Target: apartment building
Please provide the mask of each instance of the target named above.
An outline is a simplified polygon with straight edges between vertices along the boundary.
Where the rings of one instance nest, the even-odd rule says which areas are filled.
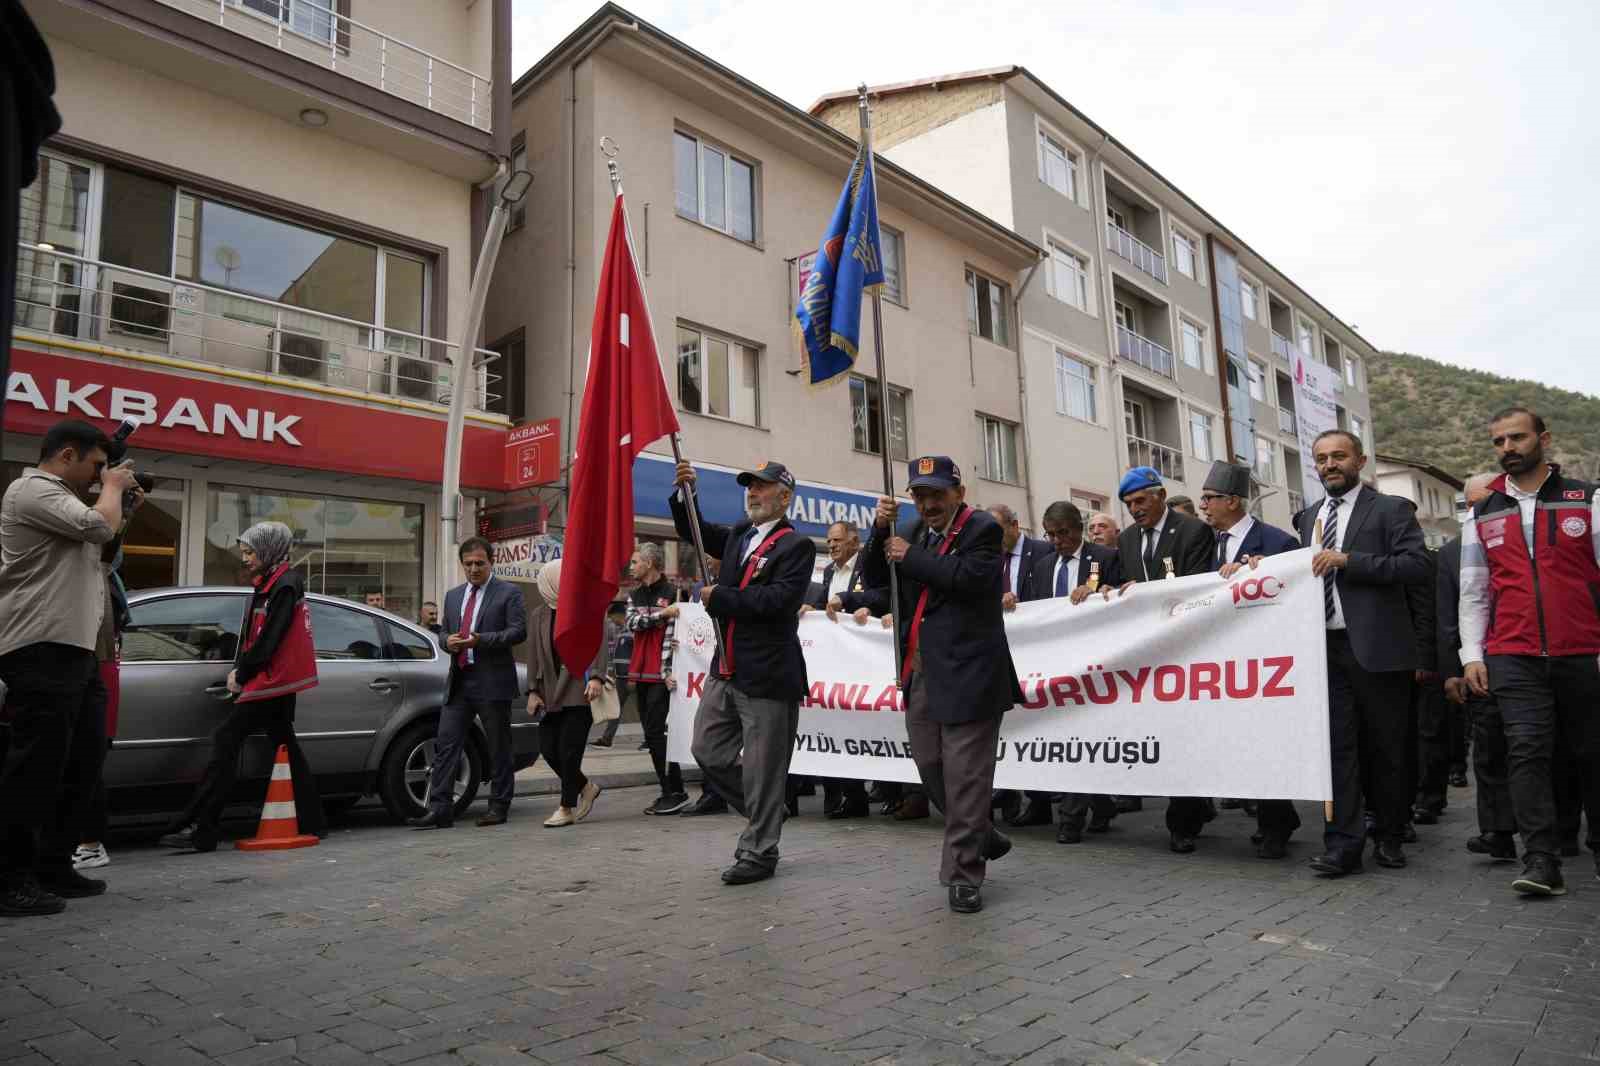
[[[1027,432],[1035,474],[1029,486],[1033,511],[1066,497],[1091,510],[1113,503],[1120,474],[1131,465],[1150,465],[1162,473],[1172,491],[1196,496],[1212,461],[1226,457],[1253,467],[1258,485],[1258,512],[1283,527],[1305,496],[1291,380],[1295,352],[1339,370],[1341,423],[1373,447],[1362,360],[1373,352],[1369,344],[1129,149],[1023,67],[1011,66],[872,88],[878,152],[1047,249],[1043,275],[1025,286],[1020,303]],[[840,92],[820,98],[810,112],[843,131],[854,127],[855,92]]]
[[[1040,260],[1041,248],[892,163],[880,163],[878,185],[886,264],[883,320],[890,403],[888,441],[881,439],[870,314],[864,314],[862,356],[850,381],[815,390],[799,375],[801,349],[791,321],[799,287],[856,151],[856,142],[620,8],[607,5],[516,81],[512,105],[514,152],[538,177],[533,197],[505,240],[488,307],[484,337],[505,356],[508,377],[525,376],[526,419],[562,418],[567,455],[582,394],[594,298],[613,200],[601,144],[617,153],[656,336],[682,428],[683,449],[701,468],[701,499],[709,518],[728,522],[743,514],[735,473],[770,458],[787,463],[801,483],[790,515],[802,532],[820,540],[836,519],[867,523],[882,482],[881,458],[886,447],[904,486],[904,459],[928,452],[950,453],[965,471],[971,501],[1027,509],[1015,296],[1021,277]],[[677,558],[669,511],[670,449],[663,440],[635,465],[635,513],[641,535],[662,539]]]
[[[235,537],[255,520],[280,519],[296,529],[310,588],[352,598],[382,591],[391,610],[411,612],[456,570],[436,531],[449,365],[460,339],[474,254],[473,192],[508,152],[510,0],[25,0],[54,56],[64,130],[47,145],[38,182],[24,191],[14,334],[3,482],[36,458],[40,433],[60,417],[87,417],[108,429],[124,417],[143,423],[131,443],[139,467],[161,481],[129,531],[124,575],[132,587],[237,582]],[[484,495],[504,488],[505,393],[492,364],[478,373],[467,427],[467,487]]]

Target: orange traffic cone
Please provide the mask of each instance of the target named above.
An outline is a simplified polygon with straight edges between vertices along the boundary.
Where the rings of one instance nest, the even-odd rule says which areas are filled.
[[[235,846],[242,850],[272,850],[298,848],[320,844],[318,836],[299,833],[291,772],[286,745],[279,745],[270,781],[267,790],[257,834],[254,838],[236,841]]]

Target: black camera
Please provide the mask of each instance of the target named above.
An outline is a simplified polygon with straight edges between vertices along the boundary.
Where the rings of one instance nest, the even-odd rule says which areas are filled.
[[[139,423],[125,418],[110,438],[106,449],[108,466],[114,466],[125,460],[128,450],[128,440],[138,428]],[[138,474],[134,476],[138,487],[147,495],[154,491],[157,483],[155,478],[148,474]],[[131,512],[135,504],[135,490],[130,489],[124,492],[122,503],[124,514]]]

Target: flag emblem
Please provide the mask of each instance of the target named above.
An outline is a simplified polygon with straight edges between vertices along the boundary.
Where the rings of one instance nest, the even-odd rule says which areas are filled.
[[[934,459],[930,458],[919,459],[918,470],[919,475],[928,475],[933,473],[935,465]]]

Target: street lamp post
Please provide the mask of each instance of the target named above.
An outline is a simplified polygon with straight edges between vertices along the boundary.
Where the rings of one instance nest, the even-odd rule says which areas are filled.
[[[461,505],[460,487],[465,408],[474,377],[476,340],[481,326],[489,285],[512,208],[523,199],[532,183],[533,174],[520,169],[506,176],[497,196],[488,224],[483,247],[473,275],[466,318],[453,360],[451,392],[446,436],[441,501],[442,535],[438,584],[440,603],[450,583],[451,572],[447,562],[449,549],[458,543]]]

